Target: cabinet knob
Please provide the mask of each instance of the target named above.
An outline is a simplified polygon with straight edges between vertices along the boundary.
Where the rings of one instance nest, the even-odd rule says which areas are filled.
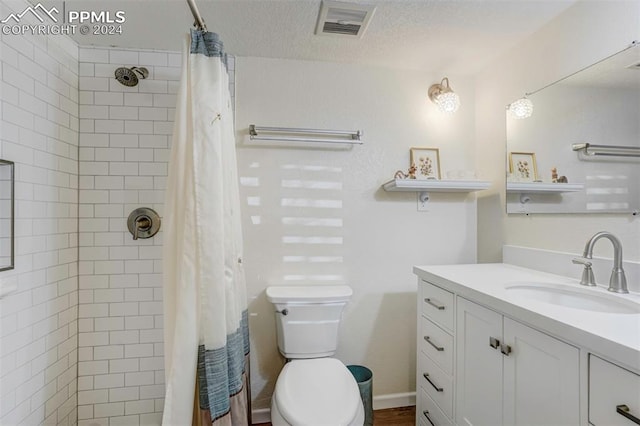
[[[497,339],[493,337],[490,337],[489,340],[489,344],[493,349],[497,349],[500,345],[500,341]]]
[[[512,352],[512,348],[509,345],[503,344],[500,345],[501,351],[501,353],[506,356],[510,356],[508,355]]]

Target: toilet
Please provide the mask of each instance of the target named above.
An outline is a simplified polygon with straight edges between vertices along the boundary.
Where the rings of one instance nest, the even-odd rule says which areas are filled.
[[[280,352],[287,360],[278,377],[271,403],[271,422],[273,426],[363,426],[365,418],[365,414],[357,383],[352,374],[343,363],[332,357],[336,352],[338,337],[338,330],[343,310],[352,295],[351,287],[345,286],[273,286],[266,289],[266,297],[275,307],[277,344]]]

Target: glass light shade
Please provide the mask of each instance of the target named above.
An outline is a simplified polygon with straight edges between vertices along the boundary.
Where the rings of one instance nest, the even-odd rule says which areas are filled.
[[[514,118],[518,119],[522,119],[527,118],[532,116],[533,110],[533,105],[532,101],[525,97],[524,97],[515,101],[509,105],[509,110]]]
[[[438,104],[440,110],[446,113],[454,113],[459,109],[460,105],[460,97],[455,92],[451,91],[447,91],[438,95],[436,99],[436,103]]]

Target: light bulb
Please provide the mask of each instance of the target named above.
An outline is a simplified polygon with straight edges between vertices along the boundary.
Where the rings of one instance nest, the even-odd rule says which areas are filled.
[[[533,105],[532,101],[525,97],[524,97],[515,101],[509,105],[509,110],[515,119],[522,119],[527,118],[532,116],[533,110]]]
[[[446,91],[437,96],[436,101],[441,111],[447,113],[453,113],[457,111],[460,106],[460,97],[455,92],[451,91]]]

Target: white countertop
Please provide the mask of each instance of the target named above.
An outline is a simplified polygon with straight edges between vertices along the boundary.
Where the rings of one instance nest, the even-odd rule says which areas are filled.
[[[510,294],[505,286],[518,283],[548,283],[563,284],[585,290],[608,297],[618,297],[640,304],[640,294],[617,295],[601,287],[587,287],[579,285],[579,280],[533,270],[507,264],[465,264],[465,265],[414,266],[414,273],[425,280],[485,306],[501,312],[505,315],[546,333],[607,358],[640,373],[640,310],[635,314],[618,314],[590,311],[551,304],[527,299]]]

